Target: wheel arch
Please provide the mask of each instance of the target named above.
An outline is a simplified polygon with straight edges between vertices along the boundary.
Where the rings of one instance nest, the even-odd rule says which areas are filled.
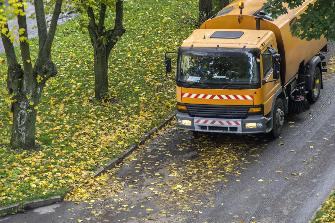
[[[320,55],[316,55],[318,56],[314,56],[307,64],[306,67],[306,71],[304,75],[303,74],[306,87],[306,90],[309,91],[313,89],[313,84],[314,80],[315,70],[317,68],[319,68],[321,72],[321,80],[322,78],[322,69],[321,65],[322,59]]]

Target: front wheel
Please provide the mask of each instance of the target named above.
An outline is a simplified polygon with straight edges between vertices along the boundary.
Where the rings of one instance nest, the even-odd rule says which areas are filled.
[[[321,92],[321,82],[322,78],[321,75],[322,75],[321,71],[319,67],[316,67],[315,70],[313,82],[313,87],[311,91],[309,91],[307,96],[308,100],[310,103],[314,103],[319,99]]]
[[[271,136],[275,139],[279,137],[280,136],[284,125],[285,119],[285,113],[283,100],[280,98],[279,97],[276,101],[273,113],[273,128],[271,132]]]

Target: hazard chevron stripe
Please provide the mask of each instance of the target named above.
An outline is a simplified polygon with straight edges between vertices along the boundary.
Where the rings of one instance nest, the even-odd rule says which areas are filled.
[[[197,119],[196,118],[195,123],[201,125],[201,124],[205,125],[209,125],[224,126],[241,126],[241,121],[233,121],[217,120],[201,119]]]
[[[219,95],[201,94],[183,93],[181,98],[201,99],[212,100],[246,100],[251,101],[253,100],[253,96],[249,95]]]

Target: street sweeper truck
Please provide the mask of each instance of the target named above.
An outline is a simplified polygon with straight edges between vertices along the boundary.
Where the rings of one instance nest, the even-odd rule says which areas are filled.
[[[301,112],[307,110],[310,104],[318,100],[323,84],[322,74],[326,71],[326,62],[324,54],[327,50],[327,40],[323,38],[315,40],[302,40],[292,34],[291,27],[297,20],[315,0],[308,0],[302,5],[277,18],[273,18],[264,7],[265,0],[246,0],[242,2],[234,2],[225,8],[215,17],[203,23],[199,29],[195,30],[189,38],[185,40],[178,51],[177,70],[177,122],[180,127],[196,132],[234,133],[239,134],[268,133],[277,138],[282,130],[286,115],[290,112]],[[166,53],[165,62],[167,74],[172,72],[172,53]]]

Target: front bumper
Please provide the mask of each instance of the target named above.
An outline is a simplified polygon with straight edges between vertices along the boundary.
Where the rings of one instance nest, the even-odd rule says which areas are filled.
[[[271,119],[260,115],[252,115],[245,119],[227,119],[213,118],[195,117],[191,117],[190,114],[177,112],[176,119],[177,117],[177,125],[181,128],[199,132],[227,133],[236,134],[247,134],[264,133],[269,133],[272,129],[272,124]]]

